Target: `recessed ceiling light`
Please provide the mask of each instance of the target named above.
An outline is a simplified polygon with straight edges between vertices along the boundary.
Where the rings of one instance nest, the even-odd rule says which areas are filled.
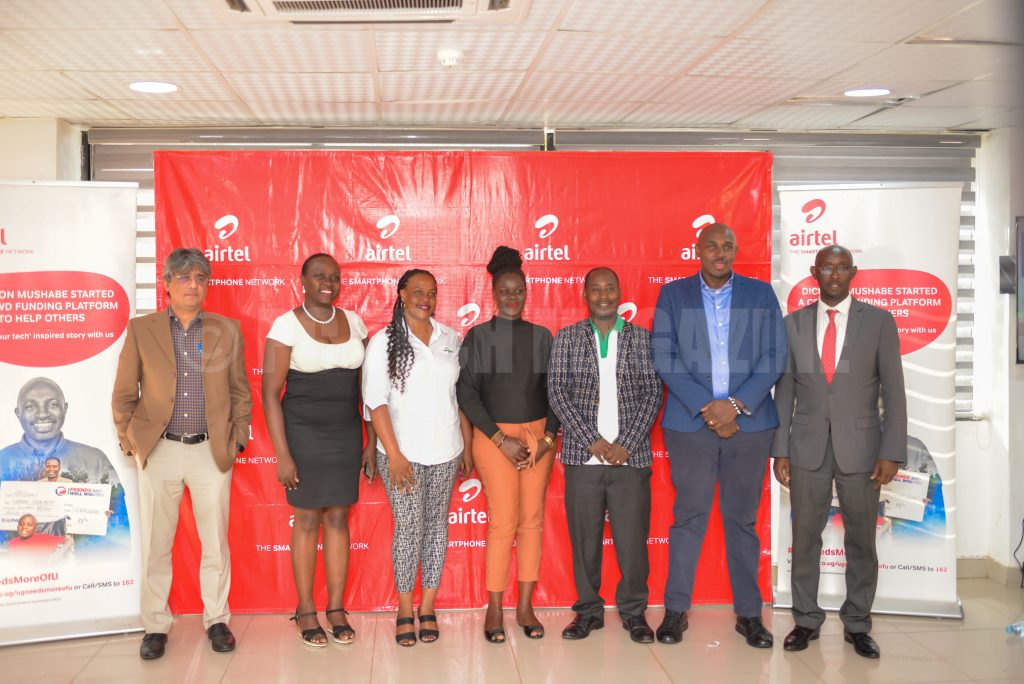
[[[130,89],[137,92],[153,94],[164,94],[174,92],[178,90],[178,86],[172,83],[155,81],[137,81],[128,85]]]
[[[843,95],[850,97],[879,97],[889,95],[891,91],[884,88],[863,88],[861,89],[854,89],[845,91]]]

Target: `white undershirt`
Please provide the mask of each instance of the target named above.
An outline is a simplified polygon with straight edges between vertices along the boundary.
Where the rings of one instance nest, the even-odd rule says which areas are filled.
[[[617,439],[619,432],[617,381],[616,377],[617,367],[617,349],[618,331],[612,330],[608,334],[607,356],[602,359],[598,353],[599,387],[599,398],[597,422],[599,435],[611,444]],[[594,455],[584,465],[609,465]],[[600,346],[599,332],[594,331],[598,351]]]

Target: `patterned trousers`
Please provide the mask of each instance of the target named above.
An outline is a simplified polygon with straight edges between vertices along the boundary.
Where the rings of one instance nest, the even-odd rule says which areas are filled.
[[[448,514],[453,487],[461,461],[460,456],[443,463],[429,466],[411,462],[416,485],[411,491],[401,492],[392,487],[388,460],[385,454],[377,452],[377,467],[384,483],[393,514],[394,528],[392,547],[393,572],[397,591],[401,593],[412,592],[415,585],[417,569],[421,570],[421,585],[425,590],[439,587],[448,544]]]

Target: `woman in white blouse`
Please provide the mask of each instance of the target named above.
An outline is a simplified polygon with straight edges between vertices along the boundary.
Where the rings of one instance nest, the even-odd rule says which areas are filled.
[[[394,575],[399,601],[396,642],[403,647],[416,644],[413,613],[413,593],[418,569],[422,588],[419,612],[419,640],[432,643],[439,635],[433,607],[447,549],[449,502],[458,470],[467,475],[472,469],[471,425],[457,406],[455,387],[460,372],[458,335],[452,329],[434,320],[437,292],[436,280],[429,272],[413,268],[400,278],[391,323],[372,337],[366,351],[363,380],[363,399],[378,436],[377,468],[383,479],[395,521],[392,552]]]
[[[340,292],[340,267],[328,254],[314,254],[303,263],[300,278],[304,294],[302,305],[277,317],[266,340],[262,389],[264,414],[277,459],[277,475],[295,512],[290,551],[299,603],[294,616],[303,642],[312,647],[326,647],[328,639],[317,619],[313,586],[319,535],[322,527],[327,589],[327,616],[335,642],[352,643],[356,633],[347,621],[344,600],[350,542],[347,513],[358,498],[360,468],[372,479],[375,472],[374,455],[375,435],[371,424],[367,423],[368,444],[363,447],[359,402],[360,368],[364,359],[367,330],[358,314],[333,306]]]

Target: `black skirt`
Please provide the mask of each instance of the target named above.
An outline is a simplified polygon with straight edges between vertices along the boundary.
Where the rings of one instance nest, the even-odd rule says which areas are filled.
[[[298,469],[299,485],[295,490],[286,492],[288,503],[298,508],[319,508],[356,503],[358,496],[363,433],[359,409],[359,369],[336,368],[313,373],[289,370],[282,405],[287,444]]]

